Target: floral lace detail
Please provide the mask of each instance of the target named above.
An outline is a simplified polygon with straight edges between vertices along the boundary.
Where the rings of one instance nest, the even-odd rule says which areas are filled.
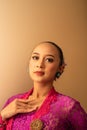
[[[80,130],[87,130],[87,115],[83,109],[81,107],[79,103],[75,100],[67,96],[61,94],[57,92],[56,92],[54,88],[52,88],[49,93],[48,95],[41,106],[37,111],[33,111],[29,113],[23,114],[22,113],[17,115],[9,120],[7,125],[6,130],[30,130],[30,126],[32,121],[35,121],[35,119],[39,119],[43,124],[43,130],[69,130],[73,129]],[[22,95],[20,96],[22,97],[16,96],[17,99],[18,97],[21,98],[26,99],[32,94],[33,90],[32,88],[29,92]]]
[[[57,99],[58,92],[56,92],[54,88],[53,86],[45,100],[41,106],[40,109],[38,109],[33,118],[34,119],[39,118],[47,113],[48,113],[48,112],[50,108],[50,104],[56,101]],[[23,99],[27,99],[31,94],[33,91],[33,87],[28,93],[22,96]]]
[[[45,123],[44,130],[50,130],[48,129],[57,130],[58,130],[57,126],[58,126],[58,122],[59,122],[58,116],[55,115],[54,117],[53,113],[50,113],[48,118],[47,116],[46,118],[45,121],[46,119]],[[48,119],[49,119],[49,120],[48,121]],[[52,128],[50,128],[50,127],[51,127]],[[57,129],[56,129],[56,128],[57,128]]]
[[[29,126],[31,118],[31,117],[33,113],[29,114],[31,113],[27,114],[29,113],[25,114],[19,114],[14,117],[14,121],[12,125],[12,130],[29,130]],[[15,126],[16,126],[16,127],[15,128]]]
[[[48,112],[50,108],[50,104],[56,101],[57,100],[57,96],[55,95],[59,94],[54,90],[56,89],[52,88],[47,97],[40,108],[39,110],[38,108],[38,110],[35,114],[33,118],[34,119],[35,119],[39,118],[47,113],[48,113]]]
[[[34,115],[32,111],[31,114],[29,112],[29,117],[27,114],[23,114],[19,115],[21,114],[17,115],[14,119],[14,122],[13,129],[15,129],[14,126],[15,128],[15,123],[16,121],[16,130],[18,130],[18,128],[22,126],[23,126],[24,129],[26,124],[27,125],[26,123],[28,119],[29,121],[27,122],[29,123],[28,126],[29,129],[29,125],[30,123],[28,122],[31,122],[36,119],[40,119],[40,117],[48,113],[50,109],[50,105],[57,100],[57,96],[58,94],[55,90],[53,86],[45,100],[41,106],[38,110],[34,112]],[[31,89],[28,93],[22,96],[21,98],[26,99],[30,96],[33,91],[33,89]],[[30,119],[28,118],[31,117]],[[21,122],[21,126],[20,125]]]

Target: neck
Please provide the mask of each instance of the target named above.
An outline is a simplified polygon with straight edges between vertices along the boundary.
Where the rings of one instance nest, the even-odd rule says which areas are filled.
[[[36,97],[34,98],[46,97],[53,86],[53,84],[52,83],[46,84],[48,83],[44,84],[46,83],[41,84],[43,83],[34,83],[34,89],[32,95],[32,96]]]

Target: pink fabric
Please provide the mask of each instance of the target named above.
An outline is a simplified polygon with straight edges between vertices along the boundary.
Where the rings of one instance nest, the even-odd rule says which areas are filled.
[[[48,112],[50,108],[50,104],[53,102],[57,100],[57,98],[56,94],[57,94],[54,89],[55,88],[53,88],[48,95],[46,99],[43,103],[39,110],[36,112],[33,118],[33,120],[39,118],[47,113],[48,113]]]
[[[4,123],[0,114],[0,124],[3,124]],[[3,130],[4,129],[4,125],[3,127],[0,127],[0,130]]]
[[[12,125],[14,118],[13,117],[7,121],[6,130],[11,130],[12,129]],[[23,99],[27,99],[32,92],[33,90],[32,88],[31,91],[30,91],[21,97]]]
[[[34,115],[32,120],[39,118],[45,114],[49,111],[51,102],[56,101],[56,92],[53,87],[52,89],[48,95],[46,99],[39,110],[34,114],[36,115]],[[12,123],[14,119],[12,117],[9,121],[8,119],[7,126],[6,130],[11,130]],[[30,92],[25,95],[24,95],[20,98],[24,99],[27,99],[32,92],[33,90],[33,88]]]
[[[25,114],[19,114],[15,116],[6,122],[8,123],[6,129],[7,130],[28,130],[30,129],[30,125],[31,121],[38,118],[44,123],[43,130],[87,130],[87,115],[86,113],[80,105],[76,100],[68,96],[63,95],[55,91],[53,87],[49,93],[47,97],[43,103],[39,110],[35,111]],[[5,106],[10,103],[10,102],[16,98],[28,98],[31,93],[32,93],[33,89],[27,93],[23,94],[20,94],[10,98],[7,102]],[[2,130],[4,130],[3,128]]]

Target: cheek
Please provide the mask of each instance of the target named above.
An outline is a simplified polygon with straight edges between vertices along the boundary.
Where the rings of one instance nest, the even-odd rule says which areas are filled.
[[[53,64],[49,66],[48,67],[48,71],[51,73],[56,73],[58,69],[58,65],[54,64]]]
[[[31,71],[34,67],[34,64],[31,60],[29,63],[29,68]]]
[[[31,78],[32,80],[33,78],[33,74],[34,68],[32,63],[29,63],[29,75]]]
[[[29,74],[32,74],[32,72],[34,69],[34,63],[33,65],[31,61],[29,64]]]

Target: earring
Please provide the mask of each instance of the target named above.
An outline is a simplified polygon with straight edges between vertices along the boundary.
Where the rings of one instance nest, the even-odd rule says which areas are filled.
[[[56,78],[59,78],[61,74],[62,73],[58,72],[56,74]]]

